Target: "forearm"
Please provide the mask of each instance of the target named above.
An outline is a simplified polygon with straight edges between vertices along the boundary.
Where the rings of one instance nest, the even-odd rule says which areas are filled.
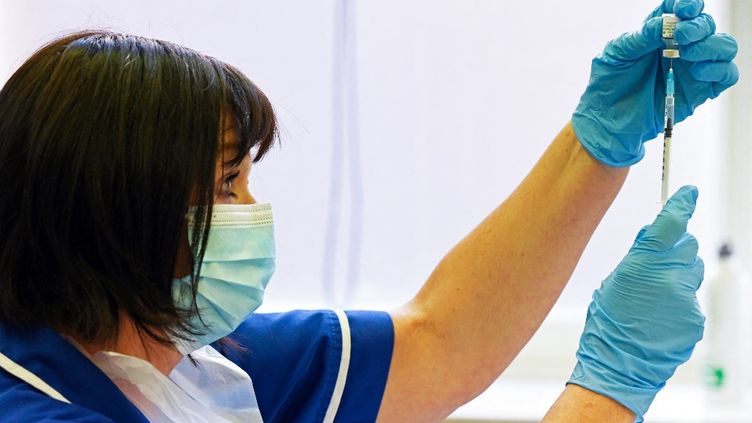
[[[411,369],[412,375],[390,374],[390,382],[402,379],[423,380],[415,371],[434,372],[425,378],[441,381],[435,396],[462,402],[482,391],[505,369],[537,329],[561,293],[591,235],[621,187],[628,171],[623,168],[606,167],[595,160],[582,148],[569,123],[555,139],[531,172],[509,198],[494,211],[442,260],[414,300],[394,313],[396,337],[394,360],[425,357],[431,368]],[[414,340],[402,342],[402,337]]]
[[[570,422],[583,423],[599,423],[603,422],[618,423],[632,423],[635,416],[631,411],[612,399],[598,394],[576,385],[568,385],[543,419],[541,423],[566,423]]]

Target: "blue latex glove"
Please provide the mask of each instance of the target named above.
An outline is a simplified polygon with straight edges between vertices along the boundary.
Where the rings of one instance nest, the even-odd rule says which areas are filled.
[[[680,189],[668,202],[653,224],[642,229],[629,252],[616,269],[593,294],[577,356],[578,361],[569,382],[611,398],[633,411],[639,423],[655,396],[673,374],[677,367],[689,359],[696,344],[702,338],[705,318],[702,314],[695,294],[703,279],[704,267],[702,260],[697,257],[698,247],[696,239],[686,232],[687,223],[694,211],[698,192],[696,188],[687,186]]]
[[[662,5],[650,14],[640,31],[625,34],[609,42],[602,53],[593,60],[590,81],[571,120],[578,138],[589,153],[601,162],[614,167],[628,166],[640,161],[644,154],[643,143],[654,138],[663,131],[666,76],[670,60],[661,57],[664,46],[661,35],[662,25],[662,13],[673,13],[683,20],[676,25],[675,39],[680,46],[681,59],[672,60],[676,82],[675,117],[677,123],[691,115],[696,107],[719,94],[737,82],[739,75],[738,67],[732,61],[737,52],[736,40],[728,34],[715,34],[716,26],[711,16],[701,13],[704,6],[703,0],[664,0]]]

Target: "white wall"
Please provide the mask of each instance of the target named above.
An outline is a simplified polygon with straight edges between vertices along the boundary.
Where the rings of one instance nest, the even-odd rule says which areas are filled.
[[[358,289],[350,307],[391,308],[407,300],[419,287],[443,254],[513,190],[561,127],[567,122],[588,80],[590,59],[613,37],[635,28],[658,1],[634,0],[628,2],[547,0],[535,2],[512,1],[383,0],[355,2],[358,97],[362,180],[341,179],[343,198],[337,209],[341,219],[333,269],[334,285],[341,291],[347,277],[350,184],[362,185],[363,226]],[[0,1],[0,80],[4,80],[37,46],[65,30],[101,27],[171,40],[197,49],[239,66],[267,93],[275,105],[282,125],[282,146],[254,170],[251,183],[258,199],[276,204],[280,269],[271,284],[265,311],[291,307],[324,307],[334,305],[322,295],[322,265],[332,168],[332,110],[334,23],[335,1],[151,1],[107,2],[99,1]],[[639,227],[650,222],[658,209],[661,143],[651,142],[645,160],[633,169],[624,189],[593,238],[555,312],[542,331],[511,374],[567,373],[591,292],[624,255]],[[698,236],[710,275],[715,267],[714,252],[720,240],[721,101],[712,101],[675,130],[672,188],[688,183],[698,185],[702,196],[690,229]],[[706,1],[722,30],[726,21],[721,1]],[[557,330],[563,323],[569,330]]]

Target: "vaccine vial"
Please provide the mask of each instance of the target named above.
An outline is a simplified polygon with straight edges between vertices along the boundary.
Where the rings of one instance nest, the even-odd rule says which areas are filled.
[[[671,59],[680,58],[679,46],[676,42],[674,36],[677,23],[681,20],[673,14],[662,14],[663,21],[662,28],[662,37],[666,47],[663,51],[663,57]]]

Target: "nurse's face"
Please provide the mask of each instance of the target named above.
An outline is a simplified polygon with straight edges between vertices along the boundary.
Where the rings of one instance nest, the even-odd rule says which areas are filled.
[[[235,157],[238,147],[238,136],[237,129],[233,126],[225,124],[222,148],[222,157],[218,157],[215,170],[215,190],[214,204],[252,204],[256,202],[249,189],[249,179],[251,168],[251,158],[248,154],[239,165],[234,167],[227,166],[226,162]],[[176,264],[175,277],[183,277],[189,274],[192,267],[192,260],[189,253],[190,250],[186,231],[186,236],[182,241]]]
[[[217,160],[215,174],[215,193],[214,204],[252,204],[256,202],[250,192],[249,185],[249,179],[251,168],[251,159],[250,154],[246,155],[242,162],[238,166],[232,167],[225,164],[237,154],[238,142],[238,136],[237,129],[231,124],[226,124],[223,135],[222,154]]]

